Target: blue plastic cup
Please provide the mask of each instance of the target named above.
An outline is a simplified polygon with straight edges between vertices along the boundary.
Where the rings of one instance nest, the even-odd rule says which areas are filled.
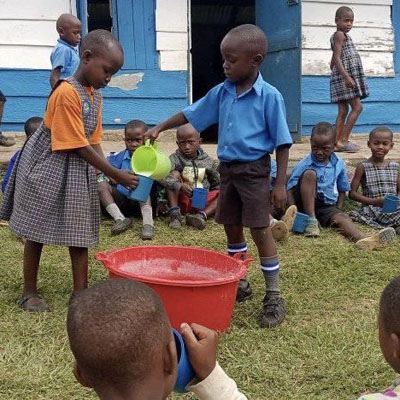
[[[292,229],[294,232],[303,233],[304,233],[309,221],[309,217],[308,215],[303,213],[297,212],[296,215],[293,225]]]
[[[150,194],[151,190],[154,180],[146,176],[136,175],[139,179],[139,182],[137,186],[134,190],[130,190],[123,186],[118,184],[117,189],[120,193],[124,195],[130,199],[142,202],[146,202]]]
[[[191,203],[192,208],[203,209],[206,207],[207,200],[208,190],[203,188],[194,188]]]
[[[195,373],[190,363],[183,339],[179,332],[175,329],[173,329],[173,333],[177,350],[178,366],[177,378],[174,387],[174,391],[179,393],[183,393],[187,392],[186,387],[193,379],[195,377]]]
[[[383,202],[382,211],[384,213],[391,213],[396,211],[400,200],[398,196],[390,194],[386,194],[388,195],[385,195],[384,204]]]

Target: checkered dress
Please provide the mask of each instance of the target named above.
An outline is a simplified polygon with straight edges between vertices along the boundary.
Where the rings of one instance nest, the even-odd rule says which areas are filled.
[[[361,181],[363,195],[370,198],[375,198],[384,196],[387,194],[392,194],[397,195],[397,183],[399,171],[399,164],[395,162],[390,161],[387,167],[378,167],[368,161],[366,161],[361,163],[364,167],[365,173]],[[400,209],[392,213],[383,213],[381,207],[369,205],[363,205],[358,209],[350,212],[349,214],[354,221],[366,224],[372,227],[379,229],[390,226],[395,228],[400,227]]]
[[[18,235],[39,243],[81,247],[89,247],[97,244],[98,240],[100,209],[97,190],[95,169],[74,151],[51,151],[51,131],[43,124],[26,142],[14,167],[0,209],[0,219],[10,220],[10,229]],[[71,77],[66,80],[76,89],[82,101],[82,115],[86,137],[89,139],[97,126],[97,117],[102,97],[100,91],[95,91],[92,102],[82,86],[75,78]]]
[[[333,67],[330,80],[330,88],[331,102],[336,103],[342,101],[347,101],[357,97],[361,99],[365,98],[369,96],[369,91],[361,60],[356,48],[350,36],[345,34],[346,39],[342,46],[341,57],[341,61],[345,69],[355,82],[357,87],[353,88],[347,88],[343,78],[335,64]],[[330,39],[332,51],[334,47],[334,35],[332,35]]]

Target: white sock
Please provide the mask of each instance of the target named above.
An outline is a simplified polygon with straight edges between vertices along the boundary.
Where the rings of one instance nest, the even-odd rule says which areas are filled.
[[[143,225],[149,225],[153,226],[154,222],[153,224],[152,208],[151,206],[147,204],[141,203],[141,210],[143,221]]]
[[[116,204],[117,203],[112,203],[106,207],[106,210],[114,220],[115,221],[120,220],[124,220],[125,218],[125,217],[120,210]]]
[[[272,227],[277,221],[278,223],[278,220],[274,218],[271,218],[269,222],[270,222],[270,227]]]

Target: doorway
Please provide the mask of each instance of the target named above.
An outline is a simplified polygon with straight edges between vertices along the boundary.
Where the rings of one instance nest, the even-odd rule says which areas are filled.
[[[192,88],[193,102],[204,96],[211,88],[225,80],[222,65],[222,57],[220,53],[220,43],[227,32],[236,26],[243,24],[255,24],[255,0],[191,0],[191,28]],[[201,133],[204,141],[211,142],[216,142],[218,138],[218,129],[216,125]]]

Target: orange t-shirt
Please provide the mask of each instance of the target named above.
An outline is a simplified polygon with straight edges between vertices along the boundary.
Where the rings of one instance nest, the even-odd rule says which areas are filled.
[[[82,103],[78,93],[69,82],[62,82],[49,98],[47,107],[44,118],[44,125],[51,130],[51,143],[52,151],[63,150],[70,150],[87,146],[101,143],[102,129],[102,121],[101,112],[102,104],[100,104],[97,114],[97,126],[91,137],[90,141],[86,138],[82,116]],[[94,88],[84,87],[91,100],[93,100]]]

